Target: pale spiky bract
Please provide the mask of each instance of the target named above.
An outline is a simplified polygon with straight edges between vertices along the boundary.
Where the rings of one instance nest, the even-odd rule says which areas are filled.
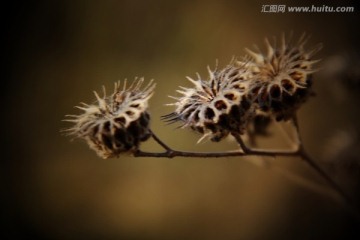
[[[249,64],[252,77],[252,83],[249,90],[251,96],[259,106],[262,111],[269,112],[278,120],[286,120],[292,117],[294,113],[307,98],[312,93],[311,89],[312,81],[312,75],[315,71],[312,66],[319,61],[313,59],[314,54],[322,48],[320,44],[310,50],[305,50],[304,46],[307,42],[309,38],[304,33],[297,42],[293,43],[290,35],[288,42],[283,33],[279,45],[276,44],[276,39],[274,39],[274,44],[270,44],[269,39],[265,39],[267,53],[263,54],[260,50],[256,52],[246,49],[251,58]]]
[[[173,97],[177,102],[168,105],[177,106],[174,112],[164,116],[163,119],[171,123],[179,121],[183,123],[182,127],[189,127],[205,135],[199,141],[206,137],[210,137],[211,141],[219,141],[228,135],[232,132],[236,132],[242,135],[249,117],[253,112],[250,101],[246,97],[249,85],[248,72],[246,64],[242,64],[236,65],[234,60],[227,66],[221,70],[216,69],[213,71],[208,67],[209,76],[209,80],[203,80],[198,73],[198,80],[187,77],[188,80],[194,84],[193,88],[180,87],[181,90],[176,91],[183,95],[180,97]]]
[[[130,152],[138,149],[140,142],[147,140],[151,135],[149,128],[150,115],[147,111],[148,105],[148,101],[153,93],[155,85],[150,81],[148,85],[142,90],[140,89],[145,79],[141,78],[135,80],[127,89],[126,84],[126,79],[122,88],[119,82],[115,83],[114,91],[110,96],[106,96],[105,88],[103,88],[104,93],[102,98],[95,91],[94,93],[98,102],[90,105],[83,103],[81,107],[76,107],[84,111],[81,115],[68,115],[66,121],[75,123],[73,127],[66,130],[68,134],[83,139],[87,142],[91,149],[95,150],[100,157],[104,158],[115,157],[124,152]]]
[[[178,92],[183,96],[174,98],[177,102],[167,105],[172,105],[176,107],[175,111],[162,117],[170,123],[179,121],[183,122],[182,127],[189,127],[211,138],[212,141],[219,141],[232,132],[242,134],[249,122],[256,121],[256,115],[266,116],[278,120],[287,120],[293,117],[295,113],[311,94],[312,74],[316,71],[312,66],[319,61],[312,58],[322,45],[318,45],[309,51],[304,48],[309,38],[304,33],[297,42],[292,42],[291,35],[287,41],[283,33],[278,46],[275,38],[273,45],[265,38],[267,52],[263,54],[260,50],[256,52],[247,49],[249,55],[242,61],[232,61],[228,66],[221,70],[216,69],[213,71],[209,69],[209,80],[204,80],[198,75],[197,81],[187,77],[195,86],[191,88],[182,87]]]

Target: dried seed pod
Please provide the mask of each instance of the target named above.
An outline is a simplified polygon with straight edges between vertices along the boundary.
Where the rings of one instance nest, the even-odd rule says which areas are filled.
[[[321,44],[310,50],[305,50],[304,46],[309,39],[304,33],[294,45],[290,39],[287,43],[283,34],[279,46],[276,45],[276,38],[272,46],[267,39],[265,39],[267,54],[262,54],[260,51],[254,52],[248,49],[247,50],[251,58],[249,65],[252,76],[252,82],[249,90],[250,96],[258,105],[261,110],[265,112],[271,112],[277,120],[286,120],[292,117],[294,113],[307,98],[311,95],[312,75],[315,71],[312,66],[320,60],[313,60],[314,54],[321,49]]]
[[[98,103],[89,105],[84,103],[78,108],[84,111],[81,115],[67,115],[68,119],[63,120],[76,124],[71,128],[67,129],[68,134],[83,139],[87,142],[91,149],[95,150],[100,157],[105,158],[115,157],[124,152],[130,152],[138,149],[140,142],[147,140],[151,135],[149,128],[150,115],[147,111],[148,101],[152,95],[155,85],[151,82],[142,90],[140,89],[145,79],[141,78],[135,80],[130,87],[126,88],[126,80],[121,88],[120,82],[115,83],[114,91],[110,96],[106,96],[105,88],[103,88],[103,98],[94,92]]]
[[[187,77],[189,81],[195,84],[193,88],[179,87],[182,89],[177,91],[184,96],[178,97],[171,97],[177,101],[169,105],[177,107],[174,112],[164,116],[162,118],[170,123],[180,121],[183,123],[182,127],[190,127],[194,130],[203,134],[203,136],[199,141],[207,137],[216,142],[222,139],[232,132],[236,132],[242,135],[248,120],[253,112],[252,106],[250,102],[246,97],[249,84],[248,73],[246,64],[235,66],[233,60],[228,66],[221,70],[212,70],[208,67],[209,77],[208,81],[202,80],[199,74],[197,80]]]

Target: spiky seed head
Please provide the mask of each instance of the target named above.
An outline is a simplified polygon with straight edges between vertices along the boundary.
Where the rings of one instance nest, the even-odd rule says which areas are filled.
[[[312,82],[312,74],[316,71],[312,66],[320,60],[314,60],[313,57],[316,52],[321,49],[321,44],[307,51],[304,47],[309,38],[304,33],[297,42],[293,43],[290,35],[288,42],[283,33],[278,45],[277,46],[275,37],[272,45],[266,38],[265,41],[267,53],[263,54],[260,50],[254,51],[247,49],[250,58],[249,65],[253,79],[249,91],[251,96],[258,105],[261,110],[267,112],[271,112],[277,120],[288,119],[293,116],[294,112],[299,108],[302,103],[306,101],[308,97],[312,92],[311,88]]]
[[[124,152],[131,152],[138,149],[140,142],[145,141],[149,138],[151,134],[149,128],[150,115],[147,111],[148,105],[148,101],[152,95],[154,90],[155,85],[151,80],[145,88],[141,89],[144,80],[143,78],[137,79],[127,88],[125,79],[123,86],[119,82],[115,83],[114,91],[111,95],[107,96],[103,86],[103,95],[101,98],[95,91],[96,103],[88,105],[84,103],[76,108],[83,110],[83,113],[76,115],[67,115],[66,121],[74,123],[74,126],[65,130],[68,134],[85,140],[91,149],[95,150],[100,157],[105,158],[115,157]]]
[[[203,137],[199,141],[207,137],[214,141],[219,141],[228,135],[232,132],[236,132],[242,134],[249,118],[253,111],[252,105],[246,97],[249,85],[248,72],[246,64],[236,65],[233,60],[230,64],[223,69],[219,70],[218,69],[212,70],[208,67],[209,76],[209,80],[203,80],[198,73],[197,81],[187,76],[187,79],[195,85],[191,88],[180,87],[178,91],[182,96],[178,97],[172,97],[177,102],[167,105],[176,106],[175,111],[167,115],[163,116],[163,119],[170,123],[179,121],[183,123],[182,127],[189,127],[198,132],[202,133]]]

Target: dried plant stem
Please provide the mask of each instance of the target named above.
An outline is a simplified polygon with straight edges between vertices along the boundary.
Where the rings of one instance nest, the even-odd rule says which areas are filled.
[[[311,158],[305,150],[302,143],[300,134],[299,133],[299,129],[297,123],[296,117],[294,117],[294,123],[296,130],[298,142],[298,150],[294,151],[292,156],[296,156],[299,157],[308,163],[328,184],[334,190],[348,203],[350,203],[350,199],[341,188],[340,186],[335,183],[329,175]],[[232,134],[246,155],[252,154],[253,153],[258,151],[254,150],[247,147],[244,143],[240,135],[236,133],[232,133]],[[262,152],[264,151],[263,149]]]
[[[149,157],[162,158],[185,157],[189,157],[212,158],[229,157],[242,156],[266,156],[270,157],[285,156],[294,156],[299,155],[295,152],[291,151],[276,151],[260,150],[252,151],[249,153],[245,153],[241,151],[218,152],[191,152],[181,151],[170,149],[163,152],[146,152],[139,150],[137,150],[134,154],[135,157]]]
[[[167,151],[169,152],[173,151],[172,149],[159,138],[156,136],[152,130],[150,130],[152,137],[155,141]]]
[[[298,122],[297,115],[295,114],[293,118],[293,122],[296,132],[298,147],[298,156],[303,160],[323,178],[331,188],[332,188],[349,204],[351,203],[351,199],[336,182],[318,165],[315,160],[312,159],[305,149],[302,141]]]
[[[235,139],[241,148],[239,150],[223,152],[189,152],[177,150],[171,148],[165,143],[153,132],[151,132],[153,138],[158,144],[164,148],[165,152],[146,152],[139,149],[134,154],[135,157],[146,157],[163,158],[186,157],[211,158],[232,157],[260,156],[263,157],[298,157],[305,161],[310,167],[316,171],[318,175],[324,179],[328,185],[344,199],[346,203],[350,204],[350,199],[347,195],[337,183],[311,158],[304,148],[299,129],[298,121],[296,115],[295,115],[292,120],[296,133],[296,142],[297,148],[294,150],[278,150],[256,149],[251,148],[246,145],[241,137],[238,133],[233,132],[231,134]]]
[[[346,202],[350,204],[351,202],[351,200],[338,184],[316,163],[302,148],[300,152],[299,151],[299,156],[302,159],[324,179],[330,187],[334,189]]]
[[[299,186],[303,187],[314,192],[331,197],[338,201],[342,201],[342,198],[331,188],[324,188],[323,184],[315,182],[310,179],[307,179],[306,177],[296,174],[290,170],[289,169],[274,165],[270,165],[268,168],[272,171],[281,176],[282,176],[288,180],[291,181]]]
[[[158,144],[164,148],[165,152],[145,152],[138,149],[134,154],[135,157],[149,157],[162,158],[185,157],[189,157],[212,158],[228,157],[241,156],[266,156],[270,157],[285,156],[295,156],[299,154],[295,151],[277,150],[264,150],[260,149],[254,150],[247,148],[243,142],[244,149],[241,151],[238,150],[225,152],[190,152],[175,150],[171,148],[161,140],[156,134],[152,132],[152,137]]]

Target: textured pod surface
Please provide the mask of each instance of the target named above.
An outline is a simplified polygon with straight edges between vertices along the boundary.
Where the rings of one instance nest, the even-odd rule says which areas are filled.
[[[250,101],[246,97],[249,85],[248,72],[244,63],[237,66],[232,61],[228,66],[221,70],[213,70],[208,69],[209,75],[209,80],[202,80],[199,74],[197,80],[187,77],[189,81],[193,83],[195,87],[189,88],[182,87],[177,92],[183,95],[180,97],[172,97],[177,102],[167,105],[176,106],[175,111],[167,115],[162,118],[170,123],[179,121],[183,123],[182,127],[189,127],[205,135],[199,141],[206,137],[210,137],[212,141],[219,141],[225,137],[231,132],[236,132],[242,134],[244,130],[248,120],[253,112]]]
[[[115,157],[122,153],[136,150],[139,146],[140,142],[148,139],[151,134],[149,128],[150,115],[147,111],[148,103],[149,98],[152,96],[155,85],[151,82],[142,90],[140,89],[145,79],[141,78],[136,80],[127,89],[125,80],[122,88],[119,82],[115,84],[114,91],[110,96],[106,96],[105,88],[103,89],[104,93],[102,98],[94,91],[97,101],[95,104],[90,105],[83,103],[78,108],[84,111],[81,115],[68,115],[66,121],[74,123],[73,127],[66,130],[68,134],[83,139],[87,142],[91,149],[95,150],[100,157],[104,158]]]
[[[304,33],[297,42],[293,43],[291,37],[286,42],[284,34],[277,45],[275,39],[272,45],[266,38],[265,41],[267,54],[262,54],[259,49],[256,53],[248,49],[247,50],[251,58],[249,64],[252,77],[252,83],[249,90],[250,97],[256,102],[261,110],[265,112],[271,112],[277,120],[288,119],[292,117],[294,113],[312,92],[311,88],[312,82],[312,75],[315,71],[312,66],[319,61],[313,59],[314,54],[321,49],[321,44],[310,50],[305,50],[304,46],[309,39]]]

